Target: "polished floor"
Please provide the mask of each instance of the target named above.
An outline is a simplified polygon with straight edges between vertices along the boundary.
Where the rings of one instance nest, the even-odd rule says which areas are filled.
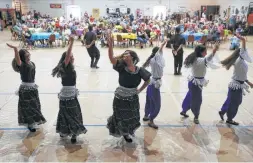
[[[75,61],[75,65],[78,77],[77,82],[77,87],[80,92],[79,100],[81,105],[84,123],[88,130],[87,134],[79,136],[77,144],[71,144],[69,139],[60,139],[59,135],[55,133],[55,127],[58,110],[59,108],[57,94],[60,91],[61,83],[60,79],[52,78],[51,71],[58,62],[62,54],[66,49],[60,48],[31,50],[31,59],[35,62],[37,69],[36,78],[36,82],[39,86],[40,98],[42,106],[42,111],[48,122],[40,127],[37,132],[32,134],[24,127],[18,126],[17,119],[17,107],[18,97],[14,94],[20,83],[20,76],[12,70],[11,63],[14,56],[13,51],[4,44],[7,42],[18,46],[19,42],[10,40],[10,31],[0,32],[0,131],[0,162],[77,162],[199,162],[253,162],[253,107],[252,103],[253,97],[252,93],[244,96],[242,105],[240,107],[236,120],[240,122],[240,126],[236,127],[227,126],[224,122],[220,122],[218,112],[226,97],[227,93],[227,86],[232,73],[232,68],[229,72],[222,68],[217,70],[208,70],[207,77],[210,81],[208,86],[203,90],[203,103],[201,108],[200,121],[200,125],[194,125],[192,119],[192,113],[189,119],[182,119],[179,114],[181,109],[181,103],[187,91],[187,77],[188,71],[184,69],[181,77],[175,77],[173,74],[173,58],[170,49],[165,49],[164,54],[166,61],[166,66],[161,90],[162,94],[162,104],[161,111],[155,122],[160,126],[158,130],[151,129],[144,123],[137,131],[132,144],[126,144],[124,140],[109,136],[106,126],[107,119],[112,113],[112,107],[113,93],[118,84],[118,75],[112,68],[108,59],[106,48],[100,48],[101,54],[101,59],[99,63],[100,69],[92,71],[89,67],[90,60],[86,51],[79,41],[76,41],[73,50]],[[151,48],[147,48],[143,49],[135,49],[141,60],[141,65],[151,53]],[[221,59],[227,56],[232,52],[228,50],[229,42],[222,44],[220,50],[217,54]],[[143,116],[145,103],[145,91],[140,94],[141,116]],[[251,54],[253,54],[253,38],[249,37],[247,46]],[[253,81],[253,66],[252,63],[249,67],[248,79]],[[115,54],[119,54],[123,52],[124,48],[115,48]],[[185,55],[191,53],[193,49],[185,48]]]

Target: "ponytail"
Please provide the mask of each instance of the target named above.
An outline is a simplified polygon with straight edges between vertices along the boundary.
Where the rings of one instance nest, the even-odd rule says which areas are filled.
[[[12,63],[12,67],[15,72],[19,73],[20,72],[20,68],[19,70],[20,66],[18,66],[15,58],[13,58]]]
[[[193,53],[192,53],[186,57],[185,61],[184,62],[185,67],[188,68],[192,66],[192,65],[196,60],[197,59],[196,54],[194,51]]]
[[[198,45],[195,49],[194,52],[187,56],[184,62],[185,67],[187,68],[191,67],[193,63],[197,60],[198,57],[203,57],[202,53],[205,51],[206,51],[206,47],[202,45]]]
[[[25,49],[20,49],[18,53],[21,61],[23,63],[21,64],[26,64],[26,59],[25,54],[28,53],[30,53]],[[11,62],[13,70],[18,73],[20,73],[20,67],[17,63],[15,58],[13,58],[12,63]]]
[[[142,67],[145,68],[149,66],[150,62],[150,61],[156,54],[159,49],[159,47],[154,47],[151,54],[143,65]]]
[[[222,61],[221,62],[221,63],[223,66],[224,67],[228,70],[230,69],[233,64],[234,66],[235,61],[237,60],[240,55],[240,49],[236,49],[231,55]]]

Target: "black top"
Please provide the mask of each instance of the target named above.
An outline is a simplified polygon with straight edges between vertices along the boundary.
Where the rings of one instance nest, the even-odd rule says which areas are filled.
[[[23,62],[22,62],[20,67],[19,68],[22,82],[29,83],[34,83],[35,79],[36,68],[34,63],[32,61],[31,64],[27,64]]]
[[[137,88],[140,83],[141,83],[141,79],[145,80],[143,81],[148,81],[150,79],[151,75],[152,74],[145,69],[143,68],[136,67],[136,71],[134,72],[129,71],[125,65],[120,61],[117,61],[116,65],[112,66],[114,67],[112,68],[118,72],[119,72],[119,85],[128,88]]]
[[[184,37],[179,34],[176,34],[172,37],[171,44],[173,44],[174,49],[177,50],[178,49],[180,45],[184,45],[185,44],[185,40]],[[180,51],[183,51],[183,49],[182,47]]]
[[[86,40],[86,45],[90,45],[93,40],[96,40],[96,34],[93,32],[90,31],[86,33],[84,37],[85,42]],[[95,46],[95,44],[91,45],[94,46]]]
[[[62,78],[62,85],[65,86],[75,86],[76,84],[76,76],[77,78],[76,71],[72,68],[68,67],[69,65],[66,67],[64,64],[64,71],[65,69],[64,73],[61,78]]]

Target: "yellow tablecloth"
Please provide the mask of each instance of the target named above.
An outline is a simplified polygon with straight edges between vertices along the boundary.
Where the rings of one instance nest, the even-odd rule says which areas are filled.
[[[137,39],[137,35],[132,33],[113,33],[113,37],[116,38],[117,38],[117,35],[121,35],[123,39],[133,39],[133,40]]]

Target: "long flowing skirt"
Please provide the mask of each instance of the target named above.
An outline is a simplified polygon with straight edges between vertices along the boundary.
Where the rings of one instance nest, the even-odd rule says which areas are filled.
[[[38,125],[46,123],[46,119],[44,117],[41,112],[41,106],[37,88],[33,87],[27,88],[29,87],[21,86],[20,87],[18,93],[19,97],[18,106],[18,121],[19,125],[26,126],[31,126]]]
[[[138,95],[134,95],[129,97],[125,97],[123,98],[118,95],[114,97],[113,104],[113,115],[110,117],[108,119],[107,127],[109,130],[110,135],[117,137],[129,135],[134,135],[134,133],[140,126],[140,115],[139,111],[140,107],[139,103],[139,99]]]
[[[87,131],[83,124],[83,120],[82,115],[81,108],[78,100],[77,97],[76,98],[68,100],[60,100],[59,105],[60,105],[60,109],[58,115],[56,128],[56,132],[63,136],[70,136],[75,135],[77,136],[81,134],[85,134]]]

